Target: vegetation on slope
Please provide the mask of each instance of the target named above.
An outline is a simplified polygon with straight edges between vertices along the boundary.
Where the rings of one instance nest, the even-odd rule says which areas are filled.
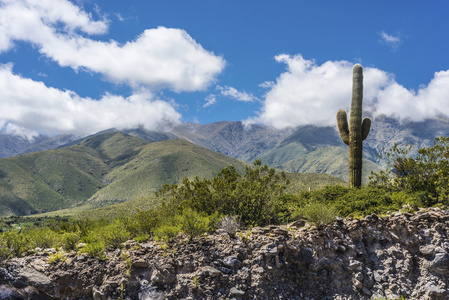
[[[361,217],[372,213],[381,214],[402,209],[411,212],[419,208],[436,205],[445,207],[449,205],[447,196],[449,189],[447,182],[449,178],[449,138],[439,138],[433,147],[420,149],[417,157],[409,157],[406,150],[394,148],[389,152],[389,158],[396,171],[374,174],[370,184],[357,188],[349,188],[341,185],[327,186],[321,189],[288,194],[287,189],[289,181],[284,173],[279,173],[258,161],[252,166],[247,166],[242,176],[232,167],[223,168],[213,179],[185,178],[180,185],[167,185],[157,193],[162,205],[146,210],[138,211],[133,217],[123,216],[113,219],[102,219],[74,218],[57,222],[53,220],[48,221],[44,226],[34,227],[13,226],[8,220],[1,225],[8,230],[0,234],[0,258],[18,256],[35,247],[59,247],[67,251],[75,249],[88,255],[97,256],[102,260],[105,247],[121,247],[123,242],[131,238],[137,241],[144,241],[151,238],[161,241],[167,241],[181,233],[190,239],[205,232],[220,228],[233,235],[240,224],[247,226],[263,225],[271,223],[284,224],[291,221],[301,219],[319,227],[333,220],[337,215],[343,217]],[[80,241],[86,245],[81,248],[77,246]]]
[[[243,171],[245,163],[194,145],[183,140],[170,140],[153,143],[118,132],[107,132],[102,134],[92,136],[73,146],[28,154],[0,160],[0,216],[21,215],[78,207],[93,208],[150,195],[167,183],[179,183],[185,177],[192,178],[196,176],[211,178],[220,170],[229,165],[234,165],[238,170]]]
[[[287,172],[296,173],[325,173],[342,179],[346,181],[349,179],[347,168],[349,159],[347,150],[341,147],[331,146],[318,148],[308,152],[301,145],[294,143],[289,143],[284,146],[273,149],[261,157],[262,161],[272,166],[283,170]],[[377,172],[381,171],[381,167],[369,160],[363,158],[363,177],[362,182],[367,183],[369,180],[370,171]]]
[[[128,200],[147,196],[152,194],[165,184],[176,184],[181,182],[185,178],[193,178],[197,176],[201,178],[212,178],[215,174],[228,165],[233,165],[238,171],[242,172],[244,168],[245,163],[221,154],[203,148],[183,140],[166,140],[149,144],[142,148],[138,155],[125,164],[118,167],[106,175],[104,179],[109,185],[97,192],[89,201],[94,202],[110,201],[121,202]]]
[[[29,214],[34,212],[54,210],[76,205],[92,195],[101,187],[101,178],[108,171],[108,167],[101,159],[96,152],[89,148],[82,146],[75,146],[70,148],[39,152],[0,160],[0,204],[2,208],[0,215],[17,214]]]

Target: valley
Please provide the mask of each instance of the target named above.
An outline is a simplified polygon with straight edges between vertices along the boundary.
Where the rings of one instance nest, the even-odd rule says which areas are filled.
[[[3,157],[0,161],[0,211],[2,216],[44,213],[61,210],[62,214],[83,211],[87,209],[98,208],[130,201],[141,202],[145,199],[152,203],[152,194],[166,184],[179,184],[184,177],[211,178],[226,166],[233,165],[241,173],[247,164],[256,159],[261,159],[263,163],[280,170],[305,177],[317,173],[330,175],[317,182],[303,184],[302,189],[314,188],[335,182],[331,176],[348,181],[347,169],[348,159],[346,146],[342,143],[335,128],[327,127],[306,126],[281,130],[261,125],[245,125],[241,122],[223,121],[204,125],[185,123],[166,132],[155,132],[140,128],[118,131],[111,129],[83,138],[71,136],[37,137],[31,141],[15,136],[0,135],[0,152]],[[378,172],[385,167],[385,161],[378,155],[396,143],[400,145],[413,144],[416,148],[431,145],[436,136],[449,134],[449,122],[445,119],[434,119],[423,122],[399,123],[393,119],[384,117],[373,122],[372,134],[365,140],[363,182],[367,182],[371,171]]]

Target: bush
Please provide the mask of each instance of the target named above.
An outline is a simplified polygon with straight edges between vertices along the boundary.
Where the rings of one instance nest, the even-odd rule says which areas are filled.
[[[449,137],[436,137],[433,147],[426,147],[419,149],[417,155],[413,156],[411,154],[413,149],[412,145],[401,149],[396,143],[391,149],[385,151],[383,155],[387,161],[387,170],[379,173],[372,173],[370,180],[370,185],[384,187],[392,191],[405,191],[410,194],[419,193],[424,193],[426,198],[423,204],[426,206],[432,206],[436,204],[442,204],[447,205],[449,193]]]
[[[94,241],[96,242],[92,242],[85,245],[80,252],[92,257],[97,257],[102,260],[105,258],[105,247],[104,242],[100,241]]]
[[[131,233],[121,226],[120,222],[116,222],[108,226],[101,228],[102,233],[101,237],[104,242],[104,244],[106,247],[110,246],[114,248],[120,248],[124,242],[130,239],[131,239]]]
[[[1,234],[0,237],[0,261],[2,261],[8,258],[10,254],[10,251],[5,240],[3,238]]]
[[[236,231],[240,228],[240,224],[238,216],[226,216],[222,218],[221,219],[217,225],[218,229],[224,230],[231,238],[235,237]]]
[[[58,252],[54,254],[51,254],[48,259],[48,263],[51,264],[55,264],[61,261],[65,261],[66,259],[66,258],[62,252]]]
[[[256,160],[252,167],[247,167],[243,175],[239,174],[234,167],[230,166],[224,169],[211,180],[195,178],[193,181],[185,178],[180,186],[175,185],[169,186],[167,185],[157,193],[157,196],[162,197],[163,204],[159,210],[165,216],[173,216],[182,212],[182,210],[189,208],[195,211],[202,212],[211,215],[216,212],[220,215],[238,215],[243,223],[250,225],[264,225],[274,218],[272,207],[271,203],[279,196],[283,194],[289,181],[283,171],[278,175],[274,169],[262,164],[260,160]]]
[[[5,254],[8,258],[11,257],[19,257],[28,250],[31,249],[28,237],[25,236],[16,230],[10,230],[2,233],[2,240],[3,240],[2,244],[7,246],[2,250],[4,256]]]
[[[66,233],[62,233],[61,240],[61,246],[67,251],[76,249],[77,246],[80,240],[80,237],[78,233],[74,232],[64,232]]]
[[[180,226],[177,226],[169,224],[163,224],[158,227],[153,231],[155,239],[159,240],[168,241],[172,240],[175,237],[181,232],[181,230]]]
[[[324,225],[330,223],[335,220],[337,213],[336,209],[332,206],[327,205],[322,203],[313,202],[307,204],[303,207],[298,209],[296,213],[292,218],[302,218],[308,220],[310,223],[319,227]]]
[[[161,214],[160,209],[158,210],[150,209],[152,210],[144,211],[140,211],[140,210],[134,215],[134,219],[136,228],[136,234],[147,234],[152,232],[158,225],[161,221]]]
[[[196,237],[206,232],[210,229],[210,218],[204,213],[199,213],[195,211],[190,208],[186,208],[181,214],[176,216],[175,219],[176,223],[180,225],[180,229],[188,236],[190,241],[194,237]]]
[[[30,244],[31,250],[37,247],[44,248],[55,248],[61,245],[60,238],[57,233],[52,230],[48,228],[35,228],[33,229],[27,229],[22,231],[22,235],[27,236]]]
[[[148,241],[150,239],[150,235],[148,234],[142,234],[140,235],[139,235],[135,237],[134,236],[134,240],[138,243],[142,243]]]

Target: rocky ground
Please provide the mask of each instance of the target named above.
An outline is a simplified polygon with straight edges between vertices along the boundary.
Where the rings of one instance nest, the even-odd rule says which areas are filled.
[[[0,269],[0,299],[213,299],[402,299],[449,299],[449,211],[430,209],[416,213],[398,213],[388,217],[369,216],[362,220],[340,219],[323,228],[305,227],[303,222],[294,223],[288,228],[273,226],[238,232],[236,237],[232,238],[225,233],[217,232],[213,235],[205,236],[190,241],[180,238],[167,245],[152,241],[139,244],[129,240],[122,249],[109,249],[104,260],[83,256],[75,251],[63,254],[60,260],[50,263],[49,258],[54,256],[55,249],[38,249],[34,254],[2,262]]]

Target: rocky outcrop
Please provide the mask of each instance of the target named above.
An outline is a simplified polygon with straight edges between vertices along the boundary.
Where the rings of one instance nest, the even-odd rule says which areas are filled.
[[[396,299],[402,296],[408,299],[449,299],[449,212],[435,209],[415,213],[399,213],[383,218],[371,215],[361,220],[339,219],[323,228],[305,227],[299,221],[288,228],[273,226],[239,232],[234,239],[221,232],[187,241],[181,238],[167,245],[151,241],[139,244],[129,240],[122,249],[108,249],[105,260],[83,256],[75,252],[64,254],[64,258],[52,264],[47,261],[54,249],[39,250],[32,255],[5,261],[0,269],[0,299],[207,299]]]

